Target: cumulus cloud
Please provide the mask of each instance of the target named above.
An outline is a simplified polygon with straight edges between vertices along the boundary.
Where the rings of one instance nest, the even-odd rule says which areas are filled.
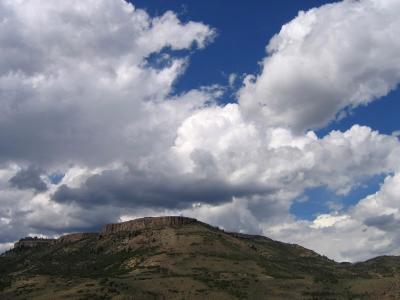
[[[287,241],[291,241],[300,242],[306,246],[316,250],[340,261],[358,261],[367,259],[373,256],[384,255],[398,255],[400,251],[400,236],[398,232],[398,226],[400,222],[400,215],[398,201],[400,193],[399,192],[400,175],[397,171],[394,175],[387,176],[380,188],[377,192],[362,199],[356,204],[345,211],[328,213],[320,215],[312,221],[301,221],[293,219],[287,219],[283,222],[272,224],[264,224],[260,226],[264,234],[274,237],[280,237]]]
[[[14,244],[12,243],[0,243],[0,253],[2,253],[9,250],[13,248]]]
[[[12,178],[10,178],[9,182],[11,186],[20,189],[32,189],[38,192],[42,192],[47,190],[47,185],[45,181],[41,178],[43,171],[36,166],[30,165],[28,168],[19,170]]]
[[[397,14],[400,9],[400,3],[395,0],[384,1],[370,0],[346,1],[327,5],[304,12],[300,12],[296,18],[282,27],[281,31],[272,38],[267,47],[268,56],[262,61],[262,72],[256,76],[248,76],[243,87],[239,92],[239,102],[249,118],[255,118],[269,126],[280,126],[289,127],[295,130],[302,130],[321,127],[334,119],[336,115],[344,109],[366,104],[386,94],[397,86],[400,79],[400,63],[398,54],[400,43],[396,36],[400,35],[400,22]]]
[[[173,84],[184,72],[193,49],[202,49],[215,38],[215,31],[207,25],[197,22],[182,23],[172,11],[154,18],[124,1],[54,1],[0,1],[0,48],[5,57],[0,63],[0,220],[0,247],[5,247],[23,235],[36,234],[55,236],[64,232],[95,230],[105,223],[148,215],[181,214],[192,216],[230,230],[263,234],[282,240],[299,243],[339,260],[360,259],[383,253],[396,253],[400,240],[394,230],[400,219],[396,202],[400,145],[397,135],[384,135],[368,127],[355,125],[345,131],[333,131],[321,138],[310,130],[326,124],[345,109],[366,104],[394,89],[399,80],[397,35],[400,25],[396,14],[400,9],[396,1],[345,1],[302,12],[282,29],[270,42],[261,74],[247,77],[238,94],[238,103],[218,104],[224,89],[216,85],[175,93]],[[344,195],[378,173],[388,175],[380,191],[362,200],[352,208],[317,216],[313,221],[297,220],[289,211],[293,202],[303,196],[306,189],[324,186],[338,195]],[[63,174],[60,182],[48,180],[44,174]],[[231,89],[235,88],[239,77],[230,75]],[[358,239],[356,246],[347,244],[350,238]]]
[[[355,125],[345,132],[335,131],[320,139],[312,132],[302,135],[298,135],[287,129],[273,127],[266,130],[261,130],[253,123],[247,122],[241,113],[239,105],[230,104],[222,107],[204,109],[186,119],[178,130],[178,134],[173,150],[182,161],[182,165],[186,172],[201,173],[201,169],[193,160],[191,155],[195,149],[208,153],[212,158],[213,163],[206,163],[207,167],[213,164],[219,167],[213,169],[224,178],[233,183],[257,184],[264,187],[293,190],[325,185],[336,192],[344,194],[360,181],[375,174],[393,172],[399,163],[399,143],[397,137],[383,135],[366,127]]]
[[[82,184],[76,188],[72,188],[67,185],[61,185],[54,194],[53,198],[56,202],[63,203],[74,203],[84,206],[112,205],[118,207],[153,208],[168,208],[173,209],[189,207],[196,203],[207,203],[216,204],[231,201],[233,196],[245,195],[257,192],[257,189],[252,189],[252,186],[231,185],[222,179],[214,177],[204,178],[199,178],[193,175],[171,174],[162,174],[153,171],[145,172],[131,168],[120,168],[112,170],[106,170],[90,177]]]
[[[92,231],[99,230],[104,223],[113,222],[117,221],[120,215],[131,210],[118,208],[111,205],[106,206],[85,208],[80,205],[70,204],[61,205],[51,200],[50,195],[56,191],[59,185],[66,184],[72,187],[78,186],[88,177],[100,171],[77,168],[70,168],[58,185],[49,185],[46,191],[39,192],[33,189],[19,189],[10,187],[9,184],[10,179],[16,176],[21,170],[15,165],[10,165],[9,167],[0,169],[0,199],[1,203],[0,212],[0,241],[6,246],[24,236],[31,235],[31,236],[40,235],[51,237],[60,235],[62,233],[81,231]]]
[[[214,38],[215,32],[208,26],[198,22],[182,23],[172,11],[157,17],[153,17],[123,0],[109,1],[72,1],[67,4],[61,1],[0,1],[0,47],[3,59],[0,63],[0,177],[1,225],[0,242],[12,242],[24,235],[41,233],[51,235],[62,232],[98,228],[99,224],[117,220],[122,210],[111,203],[97,208],[93,206],[87,209],[77,202],[60,205],[50,199],[60,186],[68,185],[70,189],[78,186],[91,176],[126,161],[145,164],[145,156],[163,151],[175,139],[175,128],[193,111],[213,102],[220,92],[218,86],[200,88],[176,95],[172,94],[173,84],[185,69],[193,49],[203,48]],[[54,173],[66,174],[60,183],[54,184],[45,180],[42,175]],[[149,58],[155,58],[162,63],[156,64]]]
[[[167,12],[159,17],[152,18],[145,12],[122,0],[110,1],[72,1],[67,4],[60,1],[0,1],[0,33],[2,60],[0,67],[0,104],[2,108],[0,115],[0,162],[15,161],[27,161],[43,165],[60,164],[60,160],[96,165],[109,162],[118,158],[147,153],[151,147],[156,151],[173,135],[173,128],[192,110],[213,99],[213,92],[209,89],[190,91],[185,94],[169,97],[173,83],[182,73],[187,63],[185,56],[162,55],[162,49],[185,50],[204,47],[214,36],[214,30],[199,22],[181,23],[174,13]],[[158,55],[163,61],[162,67],[153,65],[147,61],[150,55]]]

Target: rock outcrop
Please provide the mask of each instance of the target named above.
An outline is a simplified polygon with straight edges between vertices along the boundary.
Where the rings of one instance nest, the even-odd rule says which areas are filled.
[[[34,237],[27,237],[20,240],[14,244],[14,248],[16,249],[25,248],[33,248],[51,245],[52,244],[57,240],[53,239],[49,239]]]
[[[125,222],[113,224],[108,224],[103,227],[101,234],[111,234],[123,231],[136,231],[146,229],[158,228],[168,226],[180,226],[188,224],[201,223],[206,226],[210,226],[192,218],[177,216],[164,216],[162,217],[146,217],[132,220]],[[57,239],[50,239],[34,237],[27,237],[20,240],[14,244],[14,249],[29,248],[33,248],[51,245],[55,243],[66,243],[77,242],[77,241],[92,237],[99,236],[99,233],[74,233],[68,234],[62,236]]]
[[[57,240],[58,243],[75,242],[86,238],[93,237],[98,235],[98,233],[74,233],[70,234],[67,234],[60,237]]]
[[[134,231],[151,228],[157,228],[165,226],[179,226],[189,224],[197,223],[198,221],[193,218],[184,217],[180,216],[164,216],[162,217],[149,217],[141,218],[125,222],[113,224],[108,224],[104,226],[101,233],[104,234],[111,234],[116,232],[125,231]]]

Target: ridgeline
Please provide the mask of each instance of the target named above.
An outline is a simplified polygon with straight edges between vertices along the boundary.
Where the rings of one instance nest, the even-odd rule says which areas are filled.
[[[121,223],[105,225],[100,233],[78,233],[66,235],[56,239],[25,238],[16,243],[14,248],[0,256],[0,299],[400,299],[400,258],[392,256],[379,257],[362,263],[353,264],[336,262],[298,245],[279,242],[265,237],[226,232],[191,218],[168,216],[167,217],[143,218]]]

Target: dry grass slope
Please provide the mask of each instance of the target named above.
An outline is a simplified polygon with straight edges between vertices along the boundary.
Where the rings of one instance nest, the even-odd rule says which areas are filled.
[[[300,246],[278,242],[264,237],[230,233],[225,232],[200,222],[165,222],[157,218],[134,223],[147,225],[131,228],[124,225],[118,227],[122,230],[115,230],[116,226],[109,227],[113,230],[97,234],[74,235],[42,247],[20,247],[0,256],[0,299],[400,299],[400,259],[396,257],[382,257],[359,264],[339,264]]]

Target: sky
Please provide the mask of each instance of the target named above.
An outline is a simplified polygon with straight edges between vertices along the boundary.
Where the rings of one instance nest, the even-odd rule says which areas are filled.
[[[400,126],[397,116],[399,110],[400,52],[400,3],[396,0],[327,1],[240,1],[92,0],[82,1],[0,0],[0,209],[0,251],[8,250],[17,239],[26,236],[54,237],[70,232],[98,230],[105,223],[123,221],[144,216],[177,215],[190,216],[227,230],[263,235],[282,241],[299,244],[339,261],[358,261],[385,254],[400,255],[400,236],[397,229],[400,222]]]

